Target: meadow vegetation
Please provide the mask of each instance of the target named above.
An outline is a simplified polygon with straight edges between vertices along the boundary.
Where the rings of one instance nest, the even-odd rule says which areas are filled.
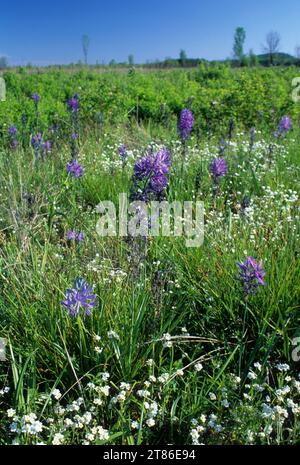
[[[113,71],[101,74],[83,70],[77,73],[58,71],[29,72],[25,69],[4,72],[7,91],[6,101],[0,104],[0,336],[6,340],[6,361],[0,361],[0,444],[299,444],[300,411],[299,342],[300,263],[299,258],[300,105],[291,100],[292,79],[297,77],[297,68],[231,69],[226,66],[200,65],[198,69],[147,72],[132,70],[126,74]],[[187,248],[184,237],[156,237],[140,238],[100,237],[96,232],[98,202],[105,200],[117,201],[119,193],[133,193],[147,163],[154,163],[152,156],[158,153],[171,157],[160,160],[160,170],[146,195],[159,199],[203,201],[205,210],[204,242],[201,247]],[[178,124],[182,109],[189,109],[193,118],[189,132],[183,138],[182,122]],[[80,299],[79,311],[74,313],[72,298]]]

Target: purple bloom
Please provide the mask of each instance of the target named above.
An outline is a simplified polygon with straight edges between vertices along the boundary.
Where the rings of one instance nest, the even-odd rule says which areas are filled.
[[[40,100],[40,96],[36,93],[33,93],[32,96],[33,101],[37,104]]]
[[[46,153],[50,153],[51,151],[52,145],[50,141],[45,141],[42,145],[42,147],[45,152]]]
[[[82,242],[84,239],[84,233],[82,232],[78,232],[76,238],[78,242]]]
[[[144,156],[138,161],[136,163],[134,167],[134,173],[136,178],[140,180],[144,178],[148,178],[149,176],[161,174],[167,175],[169,172],[171,162],[170,155],[169,151],[165,148],[158,150],[157,154],[153,155],[151,152]]]
[[[127,146],[125,144],[121,144],[118,149],[119,154],[121,158],[122,159],[124,160],[126,158],[127,154]]]
[[[75,282],[75,288],[71,289],[67,289],[65,296],[65,300],[61,301],[61,303],[68,311],[70,316],[74,317],[78,316],[80,309],[84,309],[85,315],[89,317],[91,313],[91,309],[97,305],[96,300],[96,296],[93,292],[92,287],[82,278],[77,278]]]
[[[276,131],[275,136],[285,135],[290,130],[292,129],[292,123],[290,117],[285,115],[281,119],[278,126],[278,131]]]
[[[79,164],[76,159],[72,159],[67,165],[67,171],[71,176],[75,178],[79,178],[83,176],[84,172],[83,166]]]
[[[244,263],[238,263],[238,265],[241,270],[239,277],[244,285],[244,290],[247,295],[251,293],[254,294],[260,285],[265,285],[263,279],[266,274],[262,267],[262,259],[258,263],[253,257],[249,256]]]
[[[77,232],[74,230],[69,230],[67,233],[67,240],[72,241],[78,240],[76,241],[81,242],[84,240],[84,233],[80,231],[81,232]]]
[[[16,149],[18,145],[17,134],[17,128],[14,126],[10,126],[8,129],[8,134],[10,138],[10,145],[13,150],[17,150]]]
[[[159,150],[155,156],[154,160],[155,172],[161,174],[167,175],[169,172],[171,164],[171,159],[170,152],[165,148],[163,148]]]
[[[78,112],[79,104],[77,95],[74,95],[73,97],[68,100],[68,106],[70,110],[70,111],[75,113]]]
[[[11,136],[12,137],[17,135],[17,128],[15,126],[11,126],[8,128],[8,132],[9,136]]]
[[[32,144],[34,148],[40,148],[41,145],[43,141],[42,136],[42,134],[41,133],[37,133],[37,134],[32,136],[31,140],[31,144]]]
[[[228,167],[226,161],[222,158],[215,158],[210,165],[210,171],[214,178],[217,179],[226,175],[228,171]]]
[[[163,191],[166,187],[168,183],[168,179],[165,175],[161,174],[158,174],[151,177],[150,181],[150,185],[152,189],[155,193],[159,193]]]
[[[180,114],[179,120],[178,123],[178,131],[181,138],[184,143],[188,138],[192,130],[194,123],[194,119],[192,111],[188,109],[183,109]]]
[[[42,156],[43,158],[46,154],[51,152],[52,145],[51,141],[44,141],[43,137],[41,133],[37,133],[37,134],[32,136],[31,139],[31,143],[34,149],[36,156],[37,157]]]
[[[67,240],[75,240],[76,238],[76,231],[74,230],[69,230],[67,233]]]
[[[290,117],[288,116],[283,116],[284,117],[280,120],[278,128],[279,132],[284,134],[288,132],[291,128],[292,130],[292,122]]]
[[[139,160],[136,163],[134,167],[134,172],[133,179],[135,183],[139,181],[143,181],[147,184],[144,185],[144,191],[153,192],[157,194],[162,192],[167,185],[168,181],[168,176],[170,168],[171,163],[170,152],[165,148],[161,148],[155,155],[151,152],[144,156]]]
[[[78,134],[76,133],[72,133],[71,138],[73,140],[79,139],[78,138]]]
[[[141,180],[150,176],[153,171],[153,158],[152,154],[147,154],[139,159],[135,164],[134,167],[134,176],[137,180]]]

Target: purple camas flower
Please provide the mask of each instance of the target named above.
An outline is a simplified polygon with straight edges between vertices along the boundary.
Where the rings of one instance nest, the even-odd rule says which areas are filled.
[[[84,239],[84,233],[82,232],[78,232],[76,238],[78,242],[82,242]]]
[[[244,262],[238,263],[238,265],[241,271],[239,275],[240,280],[241,280],[244,287],[245,294],[254,294],[260,285],[265,285],[263,279],[266,274],[262,267],[262,259],[258,263],[253,257],[249,256]]]
[[[32,146],[36,149],[36,148],[40,148],[40,147],[43,142],[42,134],[41,133],[37,133],[37,134],[32,136],[31,141]]]
[[[134,178],[137,180],[142,180],[149,177],[152,174],[153,170],[153,155],[150,153],[142,157],[135,163],[134,168]]]
[[[38,158],[40,156],[44,157],[46,154],[51,152],[52,145],[51,141],[44,141],[43,137],[41,133],[37,133],[37,134],[32,136],[31,139],[31,143],[34,149],[36,157]]]
[[[83,166],[79,164],[76,159],[72,159],[67,165],[67,171],[71,176],[75,178],[79,178],[83,176],[84,172]]]
[[[127,154],[127,146],[125,144],[121,144],[118,149],[119,154],[120,158],[124,160],[126,158]]]
[[[228,167],[226,162],[225,159],[221,158],[215,158],[210,165],[210,171],[215,180],[216,180],[226,175],[228,171]]]
[[[69,230],[67,233],[67,240],[76,240],[76,231],[74,230]]]
[[[134,172],[133,179],[134,183],[143,182],[144,184],[142,190],[146,199],[150,193],[159,194],[165,189],[168,183],[168,178],[171,162],[170,152],[166,148],[162,148],[155,154],[151,152],[144,156],[139,160],[136,163],[134,167]]]
[[[180,115],[178,123],[178,132],[183,142],[185,142],[188,138],[192,130],[194,123],[194,119],[192,111],[188,109],[183,109],[180,114]]]
[[[10,137],[16,136],[17,134],[17,128],[14,126],[10,126],[8,129],[8,133]]]
[[[45,141],[44,143],[43,141],[42,148],[43,149],[45,153],[50,153],[51,151],[52,145],[50,141]]]
[[[92,308],[97,305],[96,300],[96,296],[93,291],[92,287],[82,278],[77,278],[75,281],[75,287],[72,289],[67,289],[65,296],[65,300],[61,301],[61,303],[68,311],[70,316],[75,317],[79,315],[80,309],[83,309],[86,316],[90,316]]]
[[[138,161],[136,163],[134,167],[134,174],[136,178],[140,180],[146,178],[160,174],[167,175],[169,172],[171,162],[170,153],[166,148],[161,148],[155,155],[151,152],[144,156]]]
[[[31,97],[32,97],[33,101],[37,104],[40,100],[40,96],[36,93],[33,93]]]
[[[283,135],[287,133],[288,131],[292,129],[292,123],[290,117],[285,115],[286,116],[283,116],[279,123],[278,130],[276,134],[279,135]]]
[[[17,128],[14,126],[10,126],[8,129],[8,133],[10,140],[10,145],[13,150],[17,150],[16,149],[18,145],[17,134]]]
[[[69,230],[67,233],[67,240],[71,241],[75,241],[82,242],[84,239],[84,233],[82,232],[77,232],[74,230]]]
[[[168,182],[168,178],[163,174],[158,174],[151,177],[150,181],[150,185],[153,192],[158,193],[162,192],[167,186]]]
[[[70,111],[75,113],[78,112],[79,104],[78,100],[78,96],[76,95],[73,96],[73,97],[68,100],[68,106]]]
[[[168,175],[170,170],[171,163],[171,159],[170,152],[165,148],[161,148],[157,153],[154,158],[154,160],[155,172],[159,174]]]

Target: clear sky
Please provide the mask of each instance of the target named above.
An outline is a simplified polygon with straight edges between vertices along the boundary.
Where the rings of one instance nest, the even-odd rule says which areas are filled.
[[[300,0],[165,0],[105,0],[52,0],[47,2],[42,0],[0,0],[0,55],[7,56],[10,64],[24,64],[28,62],[39,65],[75,62],[82,58],[81,36],[86,33],[90,38],[88,62],[92,63],[112,60],[126,61],[129,54],[133,54],[137,63],[152,60],[178,56],[180,48],[186,50],[189,57],[197,57],[211,59],[220,59],[231,56],[233,32],[237,26],[245,27],[247,34],[245,50],[253,48],[256,53],[261,53],[261,47],[267,32],[271,30],[277,30],[282,37],[281,50],[290,53],[294,53],[295,46],[300,43]]]

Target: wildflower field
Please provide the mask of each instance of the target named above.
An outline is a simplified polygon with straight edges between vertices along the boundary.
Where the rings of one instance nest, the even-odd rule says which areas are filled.
[[[202,65],[194,70],[107,72],[21,69],[5,72],[6,98],[0,105],[0,444],[54,444],[191,445],[206,444],[299,444],[300,414],[300,259],[299,191],[300,187],[300,105],[291,100],[292,79],[298,76],[297,68],[239,69]],[[146,234],[145,229],[135,237],[113,231],[105,237],[99,233],[100,203],[109,201],[118,206],[120,193],[150,208],[150,202],[191,202],[194,215],[197,200],[203,207],[203,242],[188,246],[185,235]],[[145,228],[149,218],[139,217]]]

